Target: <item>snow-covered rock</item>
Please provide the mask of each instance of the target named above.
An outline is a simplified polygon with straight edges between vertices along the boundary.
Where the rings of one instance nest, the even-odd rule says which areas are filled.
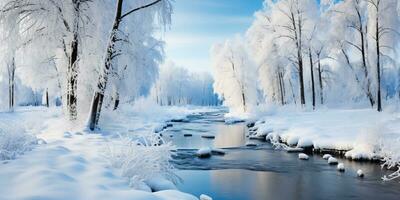
[[[207,148],[202,148],[197,151],[196,154],[199,158],[206,158],[211,157],[212,153],[212,150],[210,148],[206,147]]]
[[[290,146],[296,146],[298,144],[299,138],[298,136],[290,136],[286,139],[286,143]]]
[[[323,159],[327,160],[331,157],[333,156],[329,154],[324,154],[323,157]]]
[[[203,194],[200,195],[200,200],[213,200],[210,196]]]
[[[328,160],[328,164],[333,165],[334,165],[338,164],[338,160],[337,159],[333,157],[329,157]]]
[[[151,189],[154,192],[165,190],[175,190],[177,189],[175,185],[170,181],[169,181],[164,178],[158,176],[144,181]]]
[[[357,176],[361,178],[364,177],[364,173],[360,168],[357,172]]]
[[[344,172],[345,170],[344,164],[343,163],[339,163],[337,166],[337,170],[341,172]]]
[[[299,159],[302,160],[308,160],[309,158],[309,156],[303,153],[299,153],[301,154],[298,154]]]

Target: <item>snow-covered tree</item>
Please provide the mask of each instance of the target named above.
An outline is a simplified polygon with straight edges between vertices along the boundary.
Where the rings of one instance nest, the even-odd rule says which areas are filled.
[[[88,122],[88,126],[92,131],[97,126],[104,100],[106,89],[110,78],[109,75],[115,73],[117,68],[116,64],[117,60],[116,58],[120,55],[124,45],[123,28],[130,22],[129,19],[134,16],[147,21],[148,23],[141,21],[139,22],[147,26],[142,26],[135,27],[140,34],[147,35],[151,35],[155,32],[155,27],[160,24],[164,26],[170,22],[170,17],[172,10],[171,2],[168,0],[155,0],[151,1],[147,0],[137,1],[129,1],[117,0],[116,5],[115,16],[106,48],[103,66],[100,68],[99,77],[94,92],[90,109]]]
[[[231,108],[232,112],[248,112],[257,102],[257,83],[255,66],[248,54],[246,45],[243,43],[243,39],[238,36],[233,39],[227,40],[223,43],[214,45],[211,51],[211,55],[213,64],[215,82],[214,87],[215,92],[219,95],[220,99],[224,101],[224,104]]]
[[[151,95],[154,100],[160,105],[185,105],[189,104],[191,105],[212,106],[219,105],[218,97],[214,94],[213,85],[214,82],[210,74],[206,73],[201,73],[197,72],[191,73],[186,69],[182,67],[178,67],[172,62],[167,62],[167,64],[160,68],[159,78],[156,83],[152,89]]]

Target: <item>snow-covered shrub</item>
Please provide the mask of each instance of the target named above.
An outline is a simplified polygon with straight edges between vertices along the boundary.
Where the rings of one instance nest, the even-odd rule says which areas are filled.
[[[383,180],[388,181],[400,178],[400,137],[396,138],[398,139],[386,139],[385,141],[381,141],[381,156],[383,156],[383,161],[382,168],[392,169],[396,169],[397,167],[397,170],[390,174],[386,176],[382,177]]]
[[[106,149],[105,156],[110,166],[120,170],[121,176],[129,179],[130,185],[132,188],[139,189],[143,189],[145,182],[154,179],[159,179],[161,177],[175,184],[179,181],[179,177],[174,172],[174,168],[170,162],[172,158],[172,150],[175,148],[170,143],[166,143],[159,137],[155,134],[148,134],[148,135],[135,138],[122,137],[111,145]]]
[[[0,160],[11,160],[24,153],[24,152],[32,150],[33,148],[37,143],[37,138],[34,136],[26,134],[22,132],[17,132],[7,131],[0,129]]]

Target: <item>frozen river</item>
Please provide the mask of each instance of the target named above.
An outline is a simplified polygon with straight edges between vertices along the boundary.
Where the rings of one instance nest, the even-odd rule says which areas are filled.
[[[339,159],[339,162],[343,162],[346,168],[344,173],[338,172],[335,166],[328,165],[326,161],[319,155],[310,156],[308,161],[298,160],[298,154],[275,150],[269,143],[251,140],[258,146],[246,147],[248,140],[246,133],[247,129],[244,124],[227,125],[223,123],[223,111],[214,113],[205,113],[189,116],[186,122],[174,122],[172,127],[168,128],[163,134],[164,139],[173,142],[179,150],[174,158],[174,166],[179,169],[178,174],[183,180],[177,187],[182,191],[197,195],[206,194],[217,200],[266,200],[271,199],[275,200],[284,199],[356,199],[364,200],[387,199],[400,199],[400,185],[397,181],[387,182],[381,181],[381,177],[389,172],[381,169],[377,163],[357,162]],[[224,148],[226,154],[222,156],[213,156],[207,159],[200,159],[195,156],[196,149],[204,147]],[[365,178],[358,178],[355,172],[361,168],[365,174]],[[201,135],[214,135],[215,139],[202,138]]]

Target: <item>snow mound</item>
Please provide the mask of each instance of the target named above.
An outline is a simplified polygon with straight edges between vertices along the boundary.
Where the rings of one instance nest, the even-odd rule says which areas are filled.
[[[0,160],[10,160],[14,159],[18,156],[23,154],[27,151],[33,150],[34,146],[38,144],[38,141],[36,137],[24,133],[16,132],[4,131],[0,129]]]
[[[364,177],[364,173],[360,168],[357,172],[357,176],[361,178]]]
[[[207,158],[211,156],[212,150],[210,148],[206,147],[207,148],[202,148],[197,151],[196,154],[199,158]]]
[[[324,154],[323,157],[323,159],[327,160],[331,157],[333,156],[329,154]]]
[[[341,172],[344,172],[345,170],[344,164],[343,163],[339,163],[337,166],[337,170]]]
[[[298,154],[299,159],[302,160],[308,160],[309,158],[309,156],[303,153],[299,153],[301,154]]]
[[[213,200],[210,196],[203,194],[200,195],[200,200]]]
[[[298,136],[289,136],[288,138],[287,136],[286,143],[290,146],[296,146],[298,144],[299,138]]]
[[[338,160],[337,159],[333,157],[329,157],[328,162],[328,164],[334,165],[338,164]]]
[[[151,189],[151,191],[155,192],[159,191],[168,190],[176,190],[176,186],[170,181],[169,181],[162,177],[158,176],[154,177],[153,177],[145,181],[144,181]]]

